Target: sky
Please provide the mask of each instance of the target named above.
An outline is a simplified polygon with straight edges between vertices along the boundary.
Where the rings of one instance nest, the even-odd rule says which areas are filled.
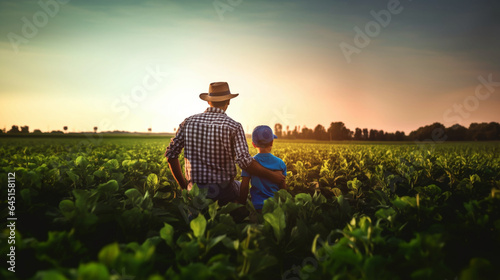
[[[500,122],[500,5],[499,1],[431,0],[372,1],[338,0],[275,0],[271,1],[247,0],[183,1],[151,0],[0,0],[0,128],[29,125],[30,130],[53,131],[68,126],[70,132],[91,131],[96,125],[100,131],[111,130],[171,132],[188,116],[203,112],[208,105],[198,95],[207,91],[210,82],[227,81],[232,93],[239,93],[225,113],[242,124],[248,134],[256,125],[280,123],[291,128],[296,126],[313,128],[318,124],[328,127],[331,122],[342,121],[349,129],[362,128],[409,132],[438,121],[448,127],[456,123],[466,126],[473,122]]]

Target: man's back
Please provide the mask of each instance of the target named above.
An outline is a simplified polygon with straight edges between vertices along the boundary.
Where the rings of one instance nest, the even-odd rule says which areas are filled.
[[[211,183],[221,183],[226,181],[233,180],[236,175],[236,169],[235,162],[244,168],[250,164],[252,159],[248,153],[248,148],[243,130],[241,124],[235,121],[225,114],[224,111],[218,108],[210,107],[203,113],[194,115],[186,119],[180,126],[176,136],[173,139],[165,154],[168,158],[178,156],[184,147],[185,168],[187,180],[200,184]]]

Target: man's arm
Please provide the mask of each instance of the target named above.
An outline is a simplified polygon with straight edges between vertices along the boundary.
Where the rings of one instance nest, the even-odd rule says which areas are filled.
[[[184,127],[185,121],[180,124],[176,134],[174,138],[172,138],[170,143],[165,153],[165,158],[166,156],[169,164],[169,167],[175,179],[182,189],[187,189],[187,183],[182,173],[180,163],[178,157],[184,147]]]
[[[182,189],[187,189],[187,185],[188,185],[182,173],[181,166],[179,161],[178,158],[168,158],[169,167],[175,179]]]
[[[265,178],[281,186],[285,184],[285,177],[280,170],[274,171],[265,168],[255,160],[253,160],[249,166],[245,169],[244,170],[251,174],[256,176]]]
[[[242,180],[240,188],[240,193],[238,201],[241,204],[246,204],[247,198],[248,198],[249,188],[250,177],[242,177]]]

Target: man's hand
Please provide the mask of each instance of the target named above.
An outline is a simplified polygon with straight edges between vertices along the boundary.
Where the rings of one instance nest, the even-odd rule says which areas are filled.
[[[281,185],[285,183],[285,177],[282,173],[282,171],[273,171],[265,168],[261,165],[255,160],[253,160],[251,164],[245,169],[248,172],[252,175],[254,175],[268,179],[274,183]]]
[[[250,177],[242,177],[242,179],[240,187],[240,193],[237,202],[241,204],[246,204],[248,198],[249,188]]]
[[[182,189],[187,189],[188,184],[187,183],[182,173],[181,167],[178,158],[168,158],[169,167],[175,179]]]
[[[283,171],[277,170],[276,171],[272,171],[272,172],[274,179],[269,179],[273,182],[279,185],[280,186],[285,184],[285,176],[283,175]]]

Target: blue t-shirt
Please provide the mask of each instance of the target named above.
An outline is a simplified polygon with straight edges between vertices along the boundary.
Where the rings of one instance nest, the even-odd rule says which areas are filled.
[[[273,197],[274,193],[275,192],[279,191],[279,186],[276,184],[264,178],[256,176],[250,176],[250,174],[243,169],[241,175],[243,177],[251,177],[251,183],[252,187],[250,188],[251,200],[256,210],[257,209],[263,209],[264,200],[270,197]],[[281,170],[286,177],[287,170],[286,165],[280,158],[275,156],[270,153],[259,153],[253,157],[258,162],[264,167],[271,170]]]

